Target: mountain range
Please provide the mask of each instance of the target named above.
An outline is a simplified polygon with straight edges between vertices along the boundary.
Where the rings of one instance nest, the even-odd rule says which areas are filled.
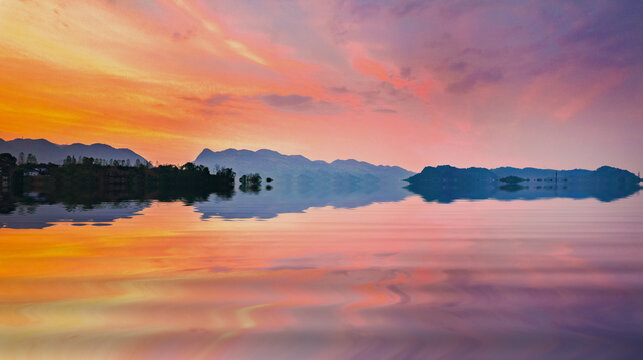
[[[607,183],[638,184],[641,179],[636,175],[628,171],[608,166],[603,166],[595,170],[576,169],[572,170],[560,170],[529,168],[502,167],[494,169],[489,169],[477,167],[465,168],[458,168],[447,165],[443,165],[435,167],[427,166],[421,172],[406,179],[410,184],[419,185],[441,184],[446,185],[490,184],[510,176],[518,177],[525,183],[546,183],[553,182],[570,185],[575,184],[598,183]]]
[[[195,164],[207,166],[211,169],[231,167],[238,175],[255,172],[261,174],[264,178],[271,177],[287,183],[315,183],[321,185],[333,184],[337,186],[365,182],[400,181],[414,173],[397,166],[376,165],[352,159],[346,160],[336,160],[330,163],[319,160],[314,161],[300,155],[286,155],[270,150],[264,149],[256,151],[229,149],[217,152],[205,148],[194,161]]]
[[[414,174],[414,173],[397,166],[374,165],[366,162],[354,160],[336,160],[330,163],[320,160],[314,161],[300,155],[284,155],[272,150],[264,149],[256,151],[229,149],[221,151],[214,151],[205,148],[193,162],[198,165],[208,166],[213,173],[217,168],[232,168],[239,176],[250,173],[258,173],[264,177],[271,177],[283,184],[290,184],[339,188],[361,184],[399,181]],[[44,139],[18,139],[7,141],[0,139],[0,153],[10,153],[17,158],[22,152],[25,157],[29,154],[36,155],[37,162],[61,164],[68,155],[78,158],[87,157],[109,160],[129,160],[132,165],[138,160],[144,164],[147,160],[133,151],[125,148],[119,149],[103,144],[93,144],[89,145],[77,143],[69,145],[59,145]]]
[[[44,139],[16,139],[8,141],[0,139],[0,153],[9,153],[18,158],[21,152],[26,156],[29,154],[35,155],[38,162],[43,163],[50,163],[61,164],[67,156],[73,156],[79,159],[83,157],[90,157],[107,160],[128,160],[133,164],[138,160],[144,164],[147,160],[130,149],[122,148],[118,149],[105,144],[98,143],[89,145],[77,143],[66,145],[59,145]]]

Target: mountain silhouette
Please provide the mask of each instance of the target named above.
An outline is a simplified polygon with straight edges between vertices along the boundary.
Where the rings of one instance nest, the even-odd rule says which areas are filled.
[[[628,171],[608,166],[603,166],[593,171],[581,169],[567,170],[553,170],[549,169],[501,167],[494,169],[479,168],[475,167],[467,168],[458,168],[448,165],[442,165],[435,167],[427,166],[419,173],[406,179],[409,183],[418,185],[438,183],[443,184],[469,184],[473,183],[482,184],[488,184],[496,182],[500,179],[512,176],[521,178],[526,182],[538,183],[536,182],[548,183],[552,182],[569,184],[580,183],[610,183],[637,184],[641,181],[638,176]]]
[[[70,145],[62,145],[56,144],[44,139],[18,139],[7,141],[0,139],[0,153],[10,153],[17,158],[21,152],[26,156],[30,153],[36,156],[38,162],[43,163],[52,163],[61,164],[67,156],[73,156],[79,159],[83,157],[92,157],[96,159],[112,160],[128,160],[133,164],[138,160],[142,163],[148,162],[146,159],[129,149],[124,148],[118,149],[105,144],[98,143],[89,145],[79,143],[75,143]]]
[[[325,186],[340,187],[358,183],[379,182],[398,182],[414,173],[397,166],[374,165],[369,163],[351,159],[347,160],[336,160],[330,163],[319,160],[313,161],[301,155],[286,155],[270,150],[264,149],[256,151],[229,149],[216,152],[205,148],[194,161],[195,164],[207,166],[211,169],[230,167],[239,175],[249,173],[260,173],[264,178],[271,177],[281,183],[303,184],[312,183]]]
[[[526,200],[558,197],[579,199],[592,197],[602,201],[611,201],[632,195],[640,190],[640,177],[628,171],[608,166],[601,167],[593,171],[581,169],[569,170],[557,170],[530,168],[521,169],[508,167],[503,167],[495,169],[475,168],[461,169],[446,165],[434,167],[425,167],[422,172],[406,179],[409,183],[407,189],[422,196],[427,201],[434,201],[447,203],[459,199],[489,199],[508,200],[521,199]],[[506,182],[509,177],[518,180]]]

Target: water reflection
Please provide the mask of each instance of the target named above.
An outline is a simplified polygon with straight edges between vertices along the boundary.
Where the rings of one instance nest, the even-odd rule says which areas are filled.
[[[643,242],[643,200],[639,195],[608,203],[590,200],[556,199],[508,202],[491,200],[437,204],[403,192],[399,202],[375,193],[319,197],[302,213],[303,199],[282,207],[271,205],[276,188],[256,195],[238,193],[227,202],[213,197],[207,201],[149,202],[126,218],[115,218],[110,227],[75,226],[61,214],[55,223],[43,229],[0,229],[0,357],[11,359],[160,359],[267,359],[391,359],[622,359],[639,358],[643,352],[640,305],[643,301]],[[236,201],[239,214],[225,209]],[[218,214],[199,208],[207,205]],[[369,205],[360,206],[369,195]],[[242,217],[244,221],[225,221]]]
[[[425,201],[430,202],[450,203],[456,200],[479,200],[486,199],[509,200],[530,200],[560,198],[582,199],[593,198],[606,202],[628,197],[638,192],[640,188],[638,184],[593,184],[585,185],[581,184],[571,185],[531,185],[527,186],[515,184],[500,186],[488,185],[452,186],[425,186],[413,185],[406,186],[408,190],[421,196]]]
[[[356,208],[379,202],[395,202],[400,201],[413,194],[404,188],[402,182],[396,183],[374,184],[368,186],[334,187],[281,186],[276,185],[268,191],[254,192],[243,192],[236,194],[233,198],[225,199],[218,196],[210,196],[207,201],[195,202],[194,205],[197,211],[201,213],[204,220],[213,217],[218,217],[226,219],[246,219],[250,218],[269,219],[285,213],[298,213],[314,207]]]
[[[0,228],[25,229],[41,229],[52,225],[58,222],[69,222],[76,226],[83,226],[87,225],[100,226],[108,225],[116,219],[129,218],[136,215],[139,215],[142,210],[149,206],[150,202],[132,201],[123,201],[112,203],[101,203],[88,206],[73,204],[62,204],[58,203],[50,204],[35,203],[31,204],[18,204],[14,205],[12,211],[8,214],[0,214]]]
[[[302,186],[272,187],[265,191],[244,189],[238,192],[191,195],[155,196],[162,201],[179,201],[187,205],[193,205],[203,220],[216,217],[232,220],[256,218],[261,219],[269,219],[284,213],[297,213],[313,207],[355,208],[378,202],[393,202],[400,201],[413,194],[403,188],[401,183],[373,184],[369,186],[337,187],[313,187]],[[4,214],[0,212],[0,228],[44,228],[58,222],[71,222],[75,225],[100,225],[107,224],[121,218],[129,218],[138,214],[152,202],[152,198],[132,200],[105,201],[109,196],[98,197],[94,196],[92,201],[78,202],[64,196],[65,202],[56,202],[61,200],[60,196],[50,198],[43,194],[29,194],[6,204]]]
[[[155,199],[163,201],[180,201],[187,205],[192,205],[201,215],[201,219],[206,220],[214,217],[231,220],[240,219],[269,219],[285,213],[299,213],[311,208],[331,206],[335,208],[356,208],[376,203],[401,201],[414,194],[418,194],[427,202],[449,203],[458,200],[478,200],[491,199],[507,201],[512,200],[532,200],[562,198],[581,199],[594,198],[604,202],[608,202],[631,196],[639,191],[639,187],[608,186],[604,187],[558,187],[554,186],[532,187],[510,185],[503,187],[486,186],[464,187],[427,187],[409,186],[403,187],[404,183],[397,182],[346,187],[271,186],[251,191],[244,189],[240,192],[189,194],[154,194],[146,198],[131,200],[124,198],[113,199],[109,195],[88,197],[84,196],[66,197],[57,196],[52,197],[41,194],[29,194],[18,199],[4,200],[0,215],[0,228],[43,228],[62,221],[71,222],[76,226],[89,225],[107,225],[117,219],[126,218],[137,215]]]

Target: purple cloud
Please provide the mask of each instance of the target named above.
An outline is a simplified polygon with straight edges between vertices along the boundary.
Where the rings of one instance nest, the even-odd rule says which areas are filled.
[[[269,94],[256,96],[260,101],[267,105],[281,110],[299,112],[307,112],[323,114],[337,114],[342,112],[343,110],[339,104],[326,101],[316,101],[313,97],[294,94],[288,95]]]
[[[205,100],[205,103],[210,106],[216,106],[220,105],[224,102],[230,100],[231,96],[230,95],[222,94],[215,94]]]
[[[204,99],[196,97],[182,97],[182,99],[200,104],[200,105],[214,107],[221,105],[222,103],[231,99],[231,96],[227,94],[214,94],[209,97]]]
[[[411,79],[412,69],[411,67],[402,67],[400,70],[400,77],[405,79],[409,80]]]
[[[590,12],[589,18],[584,21],[561,38],[561,44],[570,50],[570,55],[591,66],[598,67],[606,66],[611,67],[619,67],[643,64],[643,21],[640,20],[643,13],[643,2],[636,0],[630,1],[612,1],[598,11]]]
[[[386,114],[396,114],[397,112],[397,111],[393,109],[383,108],[378,108],[373,110],[374,112]]]
[[[498,68],[493,68],[491,69],[479,70],[471,72],[462,79],[458,81],[452,83],[447,86],[447,91],[454,93],[463,93],[469,91],[474,88],[477,84],[484,83],[496,83],[502,80],[503,75],[502,71]]]
[[[264,104],[274,107],[285,107],[302,106],[306,106],[311,104],[315,101],[312,97],[299,95],[286,95],[270,94],[266,95],[260,96],[260,98]]]

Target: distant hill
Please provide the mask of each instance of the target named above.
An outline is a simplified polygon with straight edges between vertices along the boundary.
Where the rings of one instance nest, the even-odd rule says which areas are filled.
[[[498,175],[489,169],[472,167],[464,169],[446,165],[442,165],[435,167],[425,167],[421,173],[412,176],[405,180],[412,184],[425,185],[439,185],[441,186],[449,184],[457,185],[484,184],[490,184],[498,179]]]
[[[146,159],[131,150],[123,148],[117,149],[105,144],[95,144],[89,145],[77,143],[69,145],[59,145],[48,141],[44,139],[18,139],[7,141],[0,139],[0,153],[10,153],[17,158],[21,152],[26,156],[30,153],[36,156],[38,162],[43,163],[54,163],[61,164],[67,156],[74,156],[78,159],[84,157],[90,157],[108,160],[128,160],[133,164],[138,160],[146,163]]]
[[[594,183],[598,182],[605,183],[613,182],[617,183],[636,184],[640,182],[638,176],[626,170],[616,168],[608,166],[603,166],[593,171],[584,169],[564,170],[541,169],[533,168],[521,168],[503,167],[490,170],[500,178],[511,176],[516,176],[526,179],[531,182],[555,182],[572,184],[579,183]]]
[[[422,172],[406,179],[410,184],[429,184],[433,183],[448,184],[458,184],[481,183],[489,184],[496,183],[499,179],[512,176],[522,178],[527,182],[555,182],[572,184],[579,183],[614,182],[632,184],[637,184],[641,181],[638,176],[628,171],[608,166],[603,166],[593,171],[581,169],[567,170],[560,170],[529,168],[522,168],[502,167],[494,169],[477,168],[473,167],[464,169],[445,165],[434,167],[425,167]]]
[[[284,155],[275,151],[264,149],[256,151],[229,149],[216,152],[205,148],[194,161],[195,164],[208,166],[212,170],[218,167],[230,167],[239,175],[255,172],[260,173],[264,178],[271,177],[281,182],[304,183],[315,183],[326,186],[343,186],[351,184],[366,182],[401,181],[414,173],[397,166],[390,166],[376,165],[355,160],[336,160],[331,163],[319,160],[315,161],[310,160],[300,155]]]
[[[475,168],[461,169],[446,165],[434,167],[425,167],[422,172],[406,179],[409,183],[407,189],[421,195],[428,201],[450,202],[456,199],[484,199],[488,198],[505,199],[532,199],[552,197],[564,197],[577,198],[594,197],[603,201],[609,201],[619,198],[628,196],[639,191],[641,178],[629,171],[607,166],[601,167],[593,171],[580,169],[570,170],[558,170],[527,168],[522,169],[505,167],[495,169]],[[521,182],[509,184],[505,181],[509,177],[520,178]]]
[[[559,177],[563,178],[580,178],[589,175],[592,171],[583,169],[565,170],[543,169],[534,168],[530,167],[526,168],[500,167],[492,170],[498,177],[517,176],[523,178],[546,178],[555,177],[557,172]]]

